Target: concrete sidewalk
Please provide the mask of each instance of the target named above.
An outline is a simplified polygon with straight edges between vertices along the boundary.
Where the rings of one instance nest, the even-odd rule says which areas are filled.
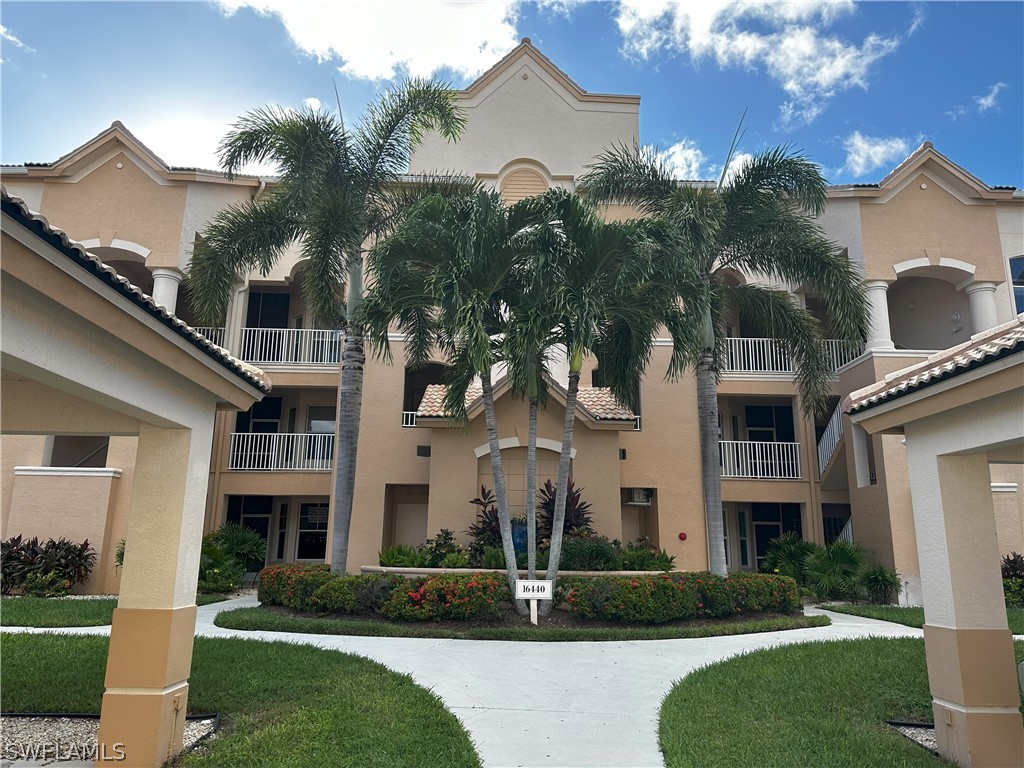
[[[205,637],[228,637],[300,643],[362,655],[411,676],[419,684],[434,691],[467,728],[486,768],[506,768],[517,766],[599,768],[644,768],[663,765],[657,734],[660,703],[676,681],[700,667],[751,651],[801,642],[870,637],[921,637],[923,631],[896,624],[810,608],[805,613],[829,615],[833,626],[752,635],[653,641],[548,643],[334,636],[222,629],[213,624],[217,612],[259,604],[252,595],[198,608],[196,634]],[[109,627],[56,630],[84,634],[105,634]]]

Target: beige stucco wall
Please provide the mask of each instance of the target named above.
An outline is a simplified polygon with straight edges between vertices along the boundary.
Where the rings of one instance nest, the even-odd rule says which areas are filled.
[[[919,277],[899,280],[891,286],[887,294],[891,337],[895,343],[905,348],[915,350],[939,350],[967,342],[975,331],[972,323],[968,296],[951,284],[938,279]],[[952,319],[954,313],[959,313],[960,319],[954,323]]]
[[[539,63],[528,54],[499,74],[477,94],[462,102],[467,114],[467,126],[455,145],[437,136],[428,136],[412,158],[409,171],[417,173],[446,169],[471,174],[498,174],[508,162],[525,158],[542,163],[550,174],[578,177],[597,154],[614,143],[633,144],[638,138],[638,104],[579,102]]]
[[[894,279],[892,266],[900,262],[925,256],[925,248],[934,251],[937,257],[957,259],[976,265],[975,280],[1002,283],[1005,279],[1005,273],[995,203],[966,204],[940,184],[929,174],[919,173],[886,202],[865,202],[861,208],[863,242],[865,255],[866,279]]]
[[[44,456],[46,437],[39,435],[4,435],[0,440],[0,500],[2,504],[0,511],[0,539],[5,539],[17,533],[7,534],[7,523],[11,508],[12,495],[15,481],[14,470],[15,466],[39,466],[44,464]]]
[[[990,466],[992,485],[1000,484],[1001,488],[993,491],[993,505],[996,518],[996,530],[1001,555],[1006,555],[1013,552],[1024,553],[1024,468],[1020,465],[994,464]],[[1015,488],[1009,487],[1015,484]]]
[[[186,185],[179,183],[159,183],[139,166],[129,152],[118,152],[75,183],[46,183],[40,208],[50,221],[58,225],[76,240],[100,240],[101,246],[108,246],[113,238],[143,245],[151,251],[146,260],[147,267],[179,267],[182,225],[186,196]]]

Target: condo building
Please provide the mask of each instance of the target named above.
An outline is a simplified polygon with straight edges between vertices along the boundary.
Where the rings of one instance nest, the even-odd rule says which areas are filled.
[[[921,603],[920,580],[905,447],[898,434],[858,435],[840,406],[845,396],[1024,313],[1024,195],[1012,188],[990,187],[926,142],[877,183],[833,186],[820,225],[862,272],[872,308],[871,332],[860,355],[830,341],[836,376],[830,410],[810,419],[800,409],[791,362],[781,347],[737,316],[731,324],[719,390],[723,515],[728,565],[731,570],[757,570],[772,538],[790,530],[822,545],[842,537],[859,542],[902,576],[904,602]],[[233,521],[257,529],[267,541],[266,562],[323,561],[329,554],[339,335],[309,314],[300,289],[305,265],[295,247],[266,275],[254,271],[237,282],[223,325],[199,328],[183,284],[195,240],[219,209],[266,193],[274,179],[240,176],[229,180],[216,170],[169,167],[118,122],[54,162],[2,168],[5,189],[210,340],[269,375],[273,390],[246,413],[218,412],[214,431],[205,528]],[[378,563],[378,550],[396,544],[418,545],[445,527],[464,540],[477,511],[468,501],[493,485],[480,394],[471,390],[468,430],[450,424],[443,411],[444,359],[414,371],[403,367],[402,337],[393,336],[394,364],[368,360],[365,376],[355,495],[349,545],[349,569]],[[701,482],[696,386],[692,378],[664,381],[672,344],[660,338],[634,404],[615,402],[592,359],[584,363],[572,454],[572,478],[592,507],[594,527],[600,534],[627,542],[644,535],[669,552],[683,571],[708,568],[708,549]],[[473,176],[512,202],[555,188],[570,190],[604,148],[639,140],[640,96],[588,93],[526,40],[458,95],[469,121],[455,144],[429,135],[413,156],[409,179],[443,169]],[[106,439],[63,434],[3,436],[0,535],[88,538],[101,554],[88,590],[116,593],[119,577],[113,553],[125,530],[138,437],[112,434]],[[527,406],[499,379],[495,388],[499,437],[513,515],[524,512]],[[1001,551],[1024,551],[1024,469],[995,463],[991,481]],[[552,396],[538,423],[538,482],[556,478],[568,368],[551,367]],[[829,307],[801,285],[777,285],[812,312],[828,332]],[[604,215],[623,219],[633,212],[611,205]],[[762,279],[737,272],[731,278],[741,283]]]

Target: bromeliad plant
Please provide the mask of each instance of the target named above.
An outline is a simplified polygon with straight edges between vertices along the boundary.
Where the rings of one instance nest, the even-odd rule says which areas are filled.
[[[0,545],[0,590],[4,595],[27,586],[40,585],[37,591],[52,592],[59,588],[66,591],[87,580],[96,561],[97,553],[87,540],[81,543],[76,543],[64,538],[40,542],[38,538],[26,539],[19,535],[3,541]]]
[[[575,487],[572,478],[569,478],[562,529],[564,535],[568,534],[581,535],[593,533],[592,519],[590,515],[591,503],[582,499],[583,488]],[[551,542],[557,490],[549,478],[540,489],[538,507],[540,509],[538,535],[539,542]]]

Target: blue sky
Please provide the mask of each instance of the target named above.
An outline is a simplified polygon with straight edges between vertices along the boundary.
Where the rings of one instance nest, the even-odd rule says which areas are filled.
[[[831,183],[875,183],[925,140],[989,185],[1024,185],[1024,2],[903,3],[804,2],[738,3],[715,0],[677,4],[659,0],[584,3],[577,0],[450,2],[436,0],[314,3],[297,0],[222,0],[218,2],[4,2],[1,33],[2,163],[51,162],[119,119],[168,164],[216,168],[216,145],[232,121],[248,110],[270,103],[296,107],[311,99],[334,108],[334,76],[347,120],[356,118],[376,91],[407,74],[436,75],[462,88],[527,36],[576,82],[589,91],[641,94],[641,140],[666,152],[682,178],[711,178],[718,173],[741,114],[747,110],[741,153],[789,143],[820,163]]]

